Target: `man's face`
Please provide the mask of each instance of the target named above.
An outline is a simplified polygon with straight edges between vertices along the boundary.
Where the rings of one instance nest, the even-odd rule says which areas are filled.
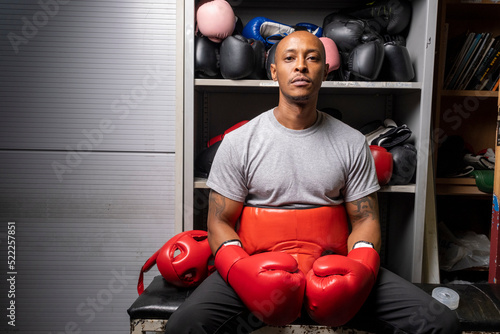
[[[322,43],[317,37],[310,33],[305,31],[299,31],[289,35],[279,42],[275,55],[275,63],[271,65],[271,72],[273,79],[278,81],[282,95],[286,98],[297,103],[308,101],[311,97],[315,97],[321,87],[322,81],[326,80],[327,70],[327,65],[325,65],[325,52]]]

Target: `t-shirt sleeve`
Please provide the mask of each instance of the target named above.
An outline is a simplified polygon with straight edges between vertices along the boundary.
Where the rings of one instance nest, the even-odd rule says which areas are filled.
[[[373,157],[365,139],[363,143],[357,151],[359,153],[353,156],[351,165],[348,173],[348,177],[343,193],[345,202],[350,202],[366,196],[380,189],[375,168]]]
[[[248,192],[243,171],[242,157],[238,156],[237,151],[234,147],[231,141],[231,136],[227,135],[220,145],[215,156],[212,164],[207,182],[207,186],[222,195],[235,201],[244,202]]]

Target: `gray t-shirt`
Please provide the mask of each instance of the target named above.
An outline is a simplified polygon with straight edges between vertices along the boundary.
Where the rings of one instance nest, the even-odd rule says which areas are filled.
[[[277,122],[272,109],[254,118],[243,126],[231,132],[225,136],[215,156],[207,182],[207,186],[224,196],[247,205],[281,207],[302,207],[335,205],[356,200],[372,193],[380,189],[377,179],[373,159],[364,135],[340,121],[320,111],[314,125],[304,130],[291,130]]]

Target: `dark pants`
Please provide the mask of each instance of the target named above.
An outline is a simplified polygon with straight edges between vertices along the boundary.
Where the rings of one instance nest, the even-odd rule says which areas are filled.
[[[436,301],[421,289],[391,272],[382,268],[379,272],[377,281],[369,297],[361,309],[352,321],[347,324],[360,330],[381,333],[459,333],[459,323],[455,312]],[[232,288],[228,286],[216,271],[202,283],[171,317],[167,323],[166,334],[240,334],[249,333],[265,325],[247,310]],[[313,324],[304,311],[300,323],[309,322]]]

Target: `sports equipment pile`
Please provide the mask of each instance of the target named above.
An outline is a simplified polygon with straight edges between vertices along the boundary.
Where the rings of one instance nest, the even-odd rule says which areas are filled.
[[[339,1],[338,9],[331,13],[326,13],[321,26],[311,22],[279,22],[268,17],[260,16],[254,17],[244,24],[226,0],[203,0],[196,6],[195,75],[200,78],[249,79],[270,79],[269,68],[274,59],[273,49],[281,39],[297,30],[306,30],[321,38],[325,48],[329,70],[328,80],[347,81],[411,81],[415,76],[411,56],[406,46],[406,38],[411,20],[412,10],[410,0],[379,0],[367,4],[361,1],[352,1],[349,6],[346,1]]]

